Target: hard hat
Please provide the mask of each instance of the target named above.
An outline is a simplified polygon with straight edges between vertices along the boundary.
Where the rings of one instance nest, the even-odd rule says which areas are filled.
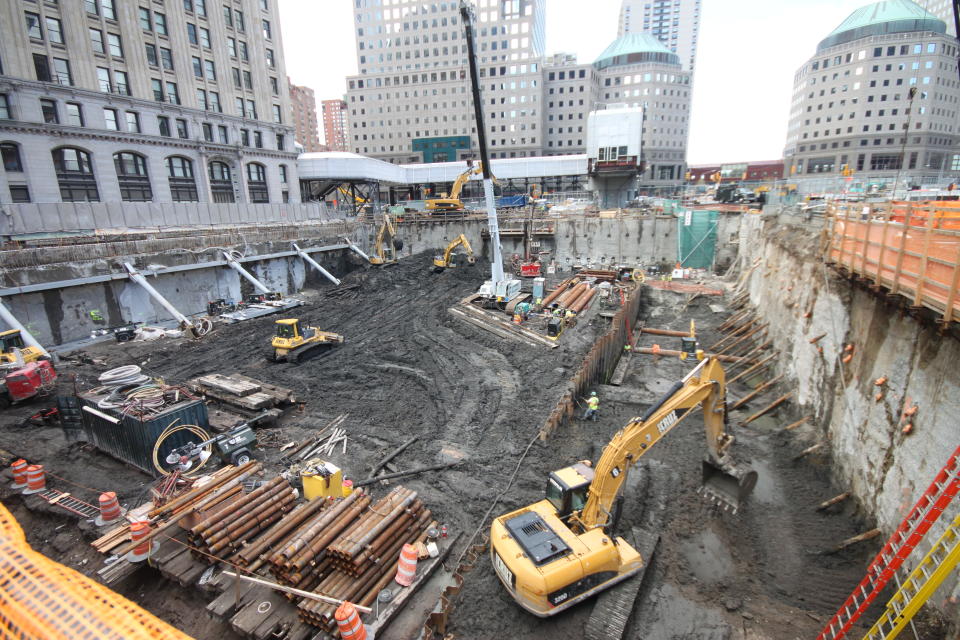
[[[595,391],[593,392],[591,392],[591,396],[595,396],[598,394]]]

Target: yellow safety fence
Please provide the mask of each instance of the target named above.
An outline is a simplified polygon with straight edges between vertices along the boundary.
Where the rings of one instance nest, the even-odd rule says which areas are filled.
[[[192,640],[188,636],[103,585],[36,552],[28,544],[21,528],[7,509],[0,504],[0,637],[36,640],[66,639],[117,640],[157,639]]]

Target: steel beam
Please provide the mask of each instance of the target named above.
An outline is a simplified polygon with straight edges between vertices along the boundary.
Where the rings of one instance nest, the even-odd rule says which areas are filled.
[[[145,277],[141,274],[129,263],[123,263],[125,268],[128,272],[129,278],[144,288],[152,298],[162,306],[176,319],[186,328],[193,328],[193,323],[189,318],[181,313],[147,281]]]
[[[336,286],[340,285],[340,280],[335,277],[325,269],[305,252],[300,249],[296,243],[292,243],[292,247],[303,260],[312,266]]]
[[[235,270],[243,277],[249,281],[259,292],[266,294],[272,291],[247,271],[227,252],[222,253],[227,261],[229,266]]]
[[[7,308],[5,304],[0,300],[0,317],[13,329],[19,330],[22,338],[27,345],[39,349],[44,355],[49,356],[49,353],[16,318]]]
[[[369,262],[370,260],[369,256],[365,253],[355,244],[347,238],[343,238],[343,242],[347,243],[349,249],[350,249],[356,253],[365,260]]]

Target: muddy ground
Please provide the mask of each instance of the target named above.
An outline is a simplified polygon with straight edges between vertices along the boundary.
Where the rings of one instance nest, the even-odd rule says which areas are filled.
[[[553,350],[504,341],[452,318],[446,308],[474,291],[486,273],[478,266],[430,274],[429,257],[421,254],[386,269],[358,269],[345,277],[342,287],[306,292],[308,304],[288,315],[346,336],[346,343],[325,355],[297,364],[273,364],[265,359],[276,315],[220,328],[202,340],[98,345],[83,353],[106,364],[62,366],[63,373],[76,372],[82,387],[107,368],[139,363],[147,374],[178,383],[205,373],[240,373],[294,389],[307,402],[305,412],[290,414],[279,428],[260,433],[264,440],[277,444],[304,437],[344,412],[349,438],[346,455],[337,450],[332,459],[352,478],[363,478],[380,458],[413,435],[421,438],[395,461],[398,469],[425,466],[464,456],[460,467],[401,481],[417,491],[451,531],[472,534],[540,427],[592,340],[606,329],[607,320],[592,312]],[[627,637],[648,640],[762,638],[813,638],[859,579],[877,544],[871,541],[837,554],[822,554],[842,540],[867,529],[851,501],[824,514],[813,507],[843,490],[830,485],[828,457],[792,458],[817,437],[813,426],[786,433],[778,428],[792,417],[785,413],[737,430],[736,456],[761,472],[754,499],[737,515],[719,514],[696,495],[704,447],[701,421],[693,416],[642,459],[641,471],[632,475],[624,526],[657,526],[662,534],[660,549],[642,588]],[[600,421],[566,426],[529,450],[513,486],[494,511],[496,515],[541,499],[547,472],[583,458],[597,459],[609,437],[652,402],[692,365],[637,355],[620,389],[598,388],[602,402]],[[96,502],[95,491],[115,490],[127,505],[140,501],[151,479],[86,446],[66,443],[57,426],[21,426],[22,419],[39,407],[31,404],[0,415],[0,448],[43,463],[89,502]],[[485,557],[469,575],[452,619],[452,634],[462,639],[579,637],[593,605],[589,601],[549,620],[536,619],[513,604]],[[204,601],[143,571],[120,591],[198,638],[231,638],[230,632],[203,612]],[[718,301],[648,290],[642,320],[650,326],[683,330],[696,318],[704,346],[718,339],[713,329],[728,316],[708,308]],[[26,525],[34,547],[90,575],[99,567],[81,536],[64,538],[54,515],[28,513],[16,495],[3,500]],[[731,416],[732,425],[777,396],[767,394]],[[271,464],[280,456],[274,447],[257,452]],[[672,349],[680,339],[659,338],[660,345]],[[730,396],[745,395],[746,388],[736,384]]]

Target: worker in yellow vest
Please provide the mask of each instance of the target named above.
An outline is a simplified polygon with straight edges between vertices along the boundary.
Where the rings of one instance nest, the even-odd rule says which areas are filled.
[[[597,417],[597,413],[599,406],[599,399],[596,392],[591,392],[591,393],[587,401],[587,408],[584,413],[583,418],[585,420],[589,419],[596,421]]]

